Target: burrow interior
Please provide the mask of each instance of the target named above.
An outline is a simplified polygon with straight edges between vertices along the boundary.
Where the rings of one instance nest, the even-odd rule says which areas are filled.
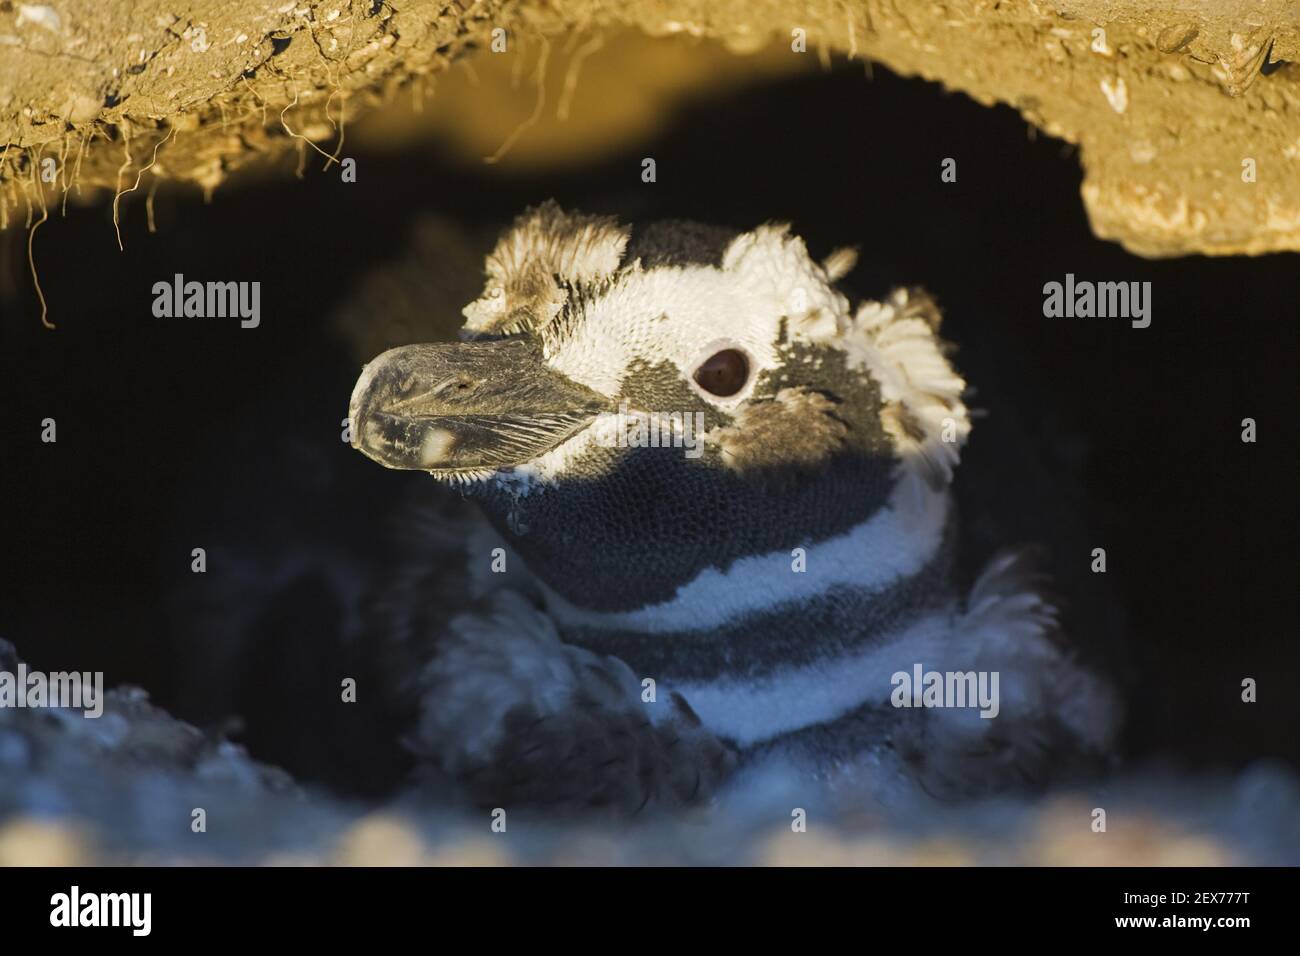
[[[524,171],[458,158],[431,139],[393,150],[358,150],[355,184],[310,153],[301,180],[291,172],[222,188],[208,204],[192,189],[162,189],[151,234],[138,196],[121,205],[126,252],[117,251],[108,202],[71,211],[40,230],[35,255],[56,332],[41,329],[20,228],[3,236],[0,360],[4,399],[4,569],[0,632],[34,668],[105,671],[108,684],[139,684],[173,714],[246,743],[256,757],[346,793],[380,795],[400,781],[407,766],[389,734],[382,703],[361,694],[364,733],[339,731],[338,679],[366,650],[340,661],[328,587],[306,579],[293,592],[300,607],[259,626],[255,656],[199,694],[214,648],[197,645],[184,604],[193,546],[272,556],[294,547],[363,555],[382,550],[391,501],[432,486],[426,476],[386,473],[341,444],[338,430],[362,358],[338,329],[336,313],[370,271],[401,256],[419,223],[431,219],[464,248],[440,261],[450,288],[470,288],[496,230],[526,206],[552,196],[565,205],[637,220],[680,216],[748,228],[767,219],[789,220],[819,256],[842,244],[861,249],[851,284],[865,296],[905,283],[927,286],[946,310],[945,330],[987,416],[979,420],[959,473],[1004,540],[1045,545],[1071,627],[1083,640],[1118,646],[1129,713],[1122,754],[1130,765],[1227,770],[1266,756],[1300,764],[1295,585],[1297,515],[1293,463],[1299,272],[1295,256],[1145,261],[1091,235],[1079,198],[1081,170],[1071,146],[1034,133],[1011,109],[987,109],[934,85],[856,66],[767,82],[686,104],[658,134],[587,163]],[[261,327],[246,331],[235,321],[154,318],[151,286],[178,273],[197,279],[262,281]],[[1153,323],[1140,331],[1119,320],[1044,318],[1043,285],[1070,274],[1100,281],[1151,281]],[[452,337],[463,301],[449,294],[426,301],[428,328]],[[1258,680],[1258,703],[1241,703],[1242,678]],[[1107,549],[1106,575],[1089,571],[1093,547]],[[40,421],[57,419],[58,443],[40,442]],[[1258,442],[1239,440],[1244,417],[1257,420]],[[641,160],[656,158],[657,182],[641,182]],[[940,162],[957,159],[957,182],[941,182]]]

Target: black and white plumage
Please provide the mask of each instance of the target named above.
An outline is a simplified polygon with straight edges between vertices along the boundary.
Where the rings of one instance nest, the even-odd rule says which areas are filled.
[[[480,803],[641,805],[698,801],[716,791],[735,769],[774,760],[822,779],[855,767],[911,778],[931,792],[974,793],[1046,778],[1050,771],[1107,753],[1119,719],[1109,687],[1075,661],[1024,562],[1013,554],[993,556],[966,594],[955,585],[957,522],[949,489],[970,424],[964,385],[938,338],[939,311],[926,294],[910,289],[854,307],[836,284],[854,260],[842,251],[819,265],[786,227],[770,225],[739,234],[686,222],[631,229],[608,218],[569,214],[550,202],[521,215],[489,256],[486,292],[466,308],[465,342],[391,349],[365,366],[350,403],[354,447],[388,467],[425,470],[463,492],[487,517],[491,527],[462,530],[466,567],[451,574],[468,609],[427,612],[426,567],[387,587],[367,632],[396,651],[399,694],[412,702],[411,745],[431,774],[462,783]],[[1000,672],[1001,712],[986,720],[970,709],[899,710],[890,705],[891,675],[920,663],[928,670]],[[702,453],[689,458],[680,447],[634,447],[624,433],[647,415],[703,420]],[[739,381],[716,395],[696,380],[710,359]]]

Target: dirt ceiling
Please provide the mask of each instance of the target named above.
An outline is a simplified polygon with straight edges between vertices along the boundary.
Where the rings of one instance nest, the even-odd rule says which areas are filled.
[[[902,2],[898,0],[629,0],[435,2],[427,0],[171,0],[64,0],[36,4],[0,0],[0,220],[0,226],[28,226],[66,201],[101,201],[169,179],[196,184],[209,194],[236,171],[296,149],[336,154],[350,118],[385,110],[400,90],[435,90],[425,109],[455,112],[431,84],[457,61],[497,43],[531,45],[540,75],[552,50],[571,56],[631,27],[657,38],[686,36],[720,41],[731,54],[752,56],[763,72],[830,62],[833,56],[864,59],[962,91],[985,105],[1008,104],[1044,132],[1078,145],[1085,172],[1082,193],[1095,233],[1143,256],[1254,254],[1300,247],[1300,68],[1290,63],[1300,46],[1300,4],[1291,0],[1107,0]],[[701,90],[738,70],[679,70],[669,85]],[[624,72],[629,90],[657,73]]]

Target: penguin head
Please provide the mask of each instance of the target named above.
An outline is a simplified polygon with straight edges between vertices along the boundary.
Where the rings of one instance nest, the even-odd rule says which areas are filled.
[[[571,214],[548,202],[519,216],[488,258],[485,294],[465,308],[464,342],[405,346],[383,353],[365,367],[350,399],[354,447],[386,467],[424,470],[473,496],[537,577],[569,603],[595,610],[634,610],[668,600],[682,585],[748,557],[785,552],[843,533],[885,508],[924,508],[928,496],[944,494],[969,427],[961,377],[951,368],[937,334],[939,312],[927,295],[907,289],[854,309],[836,283],[853,265],[853,254],[839,251],[819,265],[787,226],[770,224],[740,233],[683,221],[630,229],[610,218]]]

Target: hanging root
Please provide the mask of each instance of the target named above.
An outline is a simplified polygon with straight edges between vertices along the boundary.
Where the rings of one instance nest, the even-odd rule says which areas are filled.
[[[72,184],[76,187],[78,194],[82,192],[79,177],[86,144],[93,134],[93,128],[82,134],[72,177]],[[65,186],[63,193],[61,208],[61,214],[66,217],[66,206],[69,189]]]
[[[289,127],[285,120],[285,114],[291,108],[297,105],[299,97],[298,93],[295,89],[295,95],[293,101],[285,106],[280,115],[281,125],[290,136],[309,146],[321,155],[326,158],[327,162],[325,168],[328,169],[329,163],[338,163],[338,156],[326,152],[306,136],[296,132]],[[301,178],[301,163],[298,174]],[[340,150],[342,145],[342,138],[339,142]]]
[[[495,164],[505,156],[524,132],[539,121],[545,106],[545,75],[550,53],[550,42],[543,34],[540,38],[542,45],[535,73],[535,82],[539,91],[533,113],[519,125],[493,155],[485,158],[486,164]]]
[[[159,150],[176,133],[176,127],[172,127],[167,134],[155,145],[150,162],[144,167],[139,170],[135,181],[129,189],[123,190],[119,189],[113,199],[113,219],[119,250],[124,251],[120,228],[118,212],[120,199],[123,195],[137,190],[145,173],[149,171],[156,164]],[[149,231],[153,233],[152,206],[152,200],[153,192],[151,188],[147,201],[149,216]],[[128,160],[126,166],[130,161],[130,156],[128,151]],[[121,170],[119,170],[119,186]]]
[[[558,120],[563,121],[568,120],[572,99],[575,92],[581,69],[587,58],[599,50],[604,44],[604,37],[597,33],[585,44],[572,54],[565,77],[556,115]]]
[[[331,164],[337,164],[341,155],[346,135],[346,107],[347,95],[337,86],[331,92],[325,103],[324,111],[325,117],[338,131],[338,139],[333,154],[329,156],[322,170],[327,171]],[[343,103],[340,109],[339,122],[335,123],[330,115],[330,106],[335,96],[343,93]]]
[[[4,151],[0,155],[0,233],[8,228],[8,212],[9,198],[8,191],[4,186],[6,181],[4,177],[4,168],[7,162],[10,144],[5,144]]]
[[[41,288],[37,271],[34,260],[33,244],[35,232],[48,219],[48,213],[43,188],[40,183],[37,171],[40,163],[40,154],[38,150],[35,160],[31,164],[32,185],[40,198],[41,216],[28,230],[27,252],[28,262],[34,285],[41,307],[41,322],[44,327],[52,330],[56,328],[48,319],[48,309],[45,297]]]
[[[130,148],[130,138],[131,124],[124,119],[120,126],[123,138],[123,145],[125,157],[122,165],[118,168],[114,200],[112,206],[112,219],[120,251],[124,251],[121,239],[118,215],[118,200],[122,193],[121,183],[123,173],[132,165],[133,160]]]

